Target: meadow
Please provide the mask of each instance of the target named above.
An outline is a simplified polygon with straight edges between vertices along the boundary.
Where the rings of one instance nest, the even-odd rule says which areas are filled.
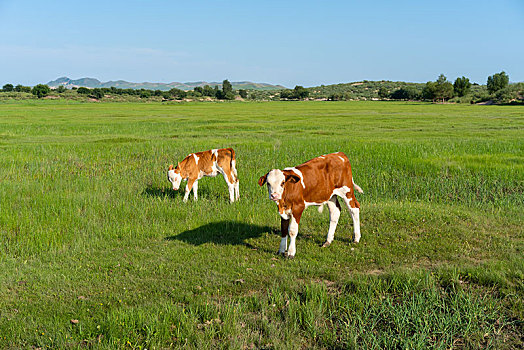
[[[523,345],[524,333],[524,222],[524,111],[523,107],[380,102],[89,103],[29,100],[0,103],[0,348],[214,348],[252,348],[275,349],[308,348],[515,348]],[[296,259],[277,257],[280,223],[276,208],[256,181],[270,169],[297,165],[318,155],[338,151],[346,152],[352,164],[355,181],[365,192],[356,196],[361,204],[361,242],[352,244],[352,225],[348,211],[343,209],[332,246],[321,249],[329,226],[328,210],[306,209],[299,228]],[[192,152],[229,146],[236,150],[241,200],[230,205],[224,178],[203,178],[199,183],[199,201],[182,202],[183,190],[172,192],[166,176],[167,167]]]

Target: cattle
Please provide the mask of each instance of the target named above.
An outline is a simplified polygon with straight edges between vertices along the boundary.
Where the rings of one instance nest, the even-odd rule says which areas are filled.
[[[198,180],[205,176],[214,177],[218,174],[222,174],[228,186],[230,202],[233,202],[239,199],[239,180],[237,175],[235,153],[232,148],[225,148],[221,149],[214,149],[202,152],[192,153],[186,157],[174,167],[170,164],[167,174],[168,180],[173,184],[173,190],[178,190],[183,179],[188,181],[185,188],[184,203],[188,200],[191,190],[193,190],[194,200],[198,200]]]
[[[317,157],[295,167],[286,168],[282,170],[273,169],[259,179],[258,184],[262,186],[267,184],[270,200],[276,202],[281,219],[281,240],[278,253],[293,258],[296,253],[295,240],[298,233],[299,224],[303,211],[309,206],[319,206],[319,212],[326,204],[330,212],[330,223],[326,241],[322,247],[328,247],[333,241],[341,210],[337,197],[341,198],[348,208],[352,218],[354,227],[354,242],[360,242],[360,204],[356,199],[354,189],[363,194],[362,189],[353,182],[352,171],[348,157],[342,151]],[[287,235],[290,237],[289,248],[287,249]]]

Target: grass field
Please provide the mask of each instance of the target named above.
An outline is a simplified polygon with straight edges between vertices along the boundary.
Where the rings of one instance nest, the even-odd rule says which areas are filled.
[[[483,106],[372,102],[291,102],[170,104],[72,103],[45,101],[0,103],[0,348],[165,348],[172,347],[213,348],[516,348],[524,342],[524,222],[524,108],[516,106]],[[348,210],[343,210],[333,245],[321,249],[329,226],[328,211],[306,210],[298,234],[296,259],[288,260],[277,256],[280,221],[274,204],[267,199],[267,189],[258,187],[257,179],[272,168],[297,165],[313,157],[333,151],[344,151],[351,161],[355,180],[366,193],[356,196],[361,204],[361,243],[351,243],[352,226]],[[240,202],[229,204],[226,184],[221,177],[204,179],[199,184],[199,202],[182,203],[183,191],[172,192],[165,169],[191,152],[227,146],[236,149],[241,193]]]

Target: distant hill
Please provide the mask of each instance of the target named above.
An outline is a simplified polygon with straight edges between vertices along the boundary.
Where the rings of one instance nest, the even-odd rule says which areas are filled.
[[[140,89],[159,90],[166,91],[175,88],[183,90],[191,90],[198,86],[203,86],[208,85],[212,87],[216,85],[221,87],[222,83],[220,82],[206,82],[204,81],[180,83],[182,82],[162,83],[143,82],[139,83],[129,82],[122,80],[102,82],[94,78],[89,78],[71,79],[67,77],[61,77],[57,79],[49,82],[48,81],[47,85],[54,88],[61,85],[67,88],[76,87],[99,88],[107,88],[114,87],[124,89]],[[234,89],[259,90],[278,90],[286,88],[280,85],[275,85],[264,83],[258,83],[246,81],[242,81],[238,82],[231,82]]]

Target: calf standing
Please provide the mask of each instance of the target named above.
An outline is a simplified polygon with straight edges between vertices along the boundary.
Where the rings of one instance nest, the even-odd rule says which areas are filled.
[[[190,154],[185,158],[174,168],[170,165],[168,171],[168,179],[173,185],[173,190],[178,190],[182,179],[188,180],[185,189],[184,202],[186,202],[192,189],[194,194],[194,200],[198,200],[198,180],[205,176],[215,177],[219,173],[223,175],[229,189],[229,195],[231,203],[239,199],[239,180],[237,176],[237,171],[235,165],[235,151],[231,148],[226,148],[222,149],[216,149],[200,152]]]
[[[363,194],[362,189],[353,182],[352,171],[348,158],[342,151],[315,158],[296,167],[287,168],[283,170],[273,169],[259,179],[259,185],[267,184],[270,199],[277,203],[281,221],[281,233],[282,237],[279,250],[280,255],[285,253],[287,248],[287,235],[291,236],[287,256],[293,258],[296,252],[295,241],[298,231],[298,226],[304,209],[311,205],[320,206],[319,211],[326,203],[330,212],[330,224],[326,241],[322,247],[328,247],[333,241],[341,210],[337,198],[341,197],[348,208],[353,219],[354,231],[354,241],[359,243],[360,237],[359,204],[355,197],[354,189]]]

